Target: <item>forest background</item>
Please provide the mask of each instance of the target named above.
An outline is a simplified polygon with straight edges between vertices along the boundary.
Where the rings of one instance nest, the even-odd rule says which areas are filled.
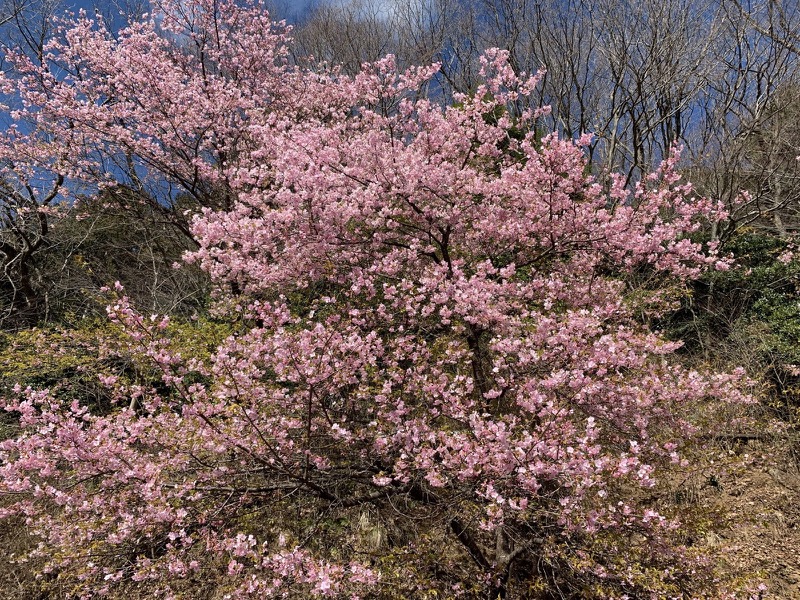
[[[290,43],[270,24],[256,59],[310,70],[330,82],[355,81],[390,53],[398,70],[437,63],[439,69],[419,76],[416,100],[467,111],[487,77],[485,52],[498,47],[514,76],[542,71],[526,100],[533,107],[551,107],[525,120],[517,98],[485,98],[484,126],[507,132],[506,158],[529,136],[540,145],[530,155],[546,150],[548,132],[577,143],[586,163],[570,178],[592,178],[606,194],[636,192],[681,148],[673,168],[694,186],[694,194],[710,199],[702,224],[686,228],[686,238],[731,259],[728,268],[676,273],[639,266],[622,275],[607,265],[593,265],[598,277],[623,283],[630,322],[680,345],[668,359],[682,368],[747,374],[734,391],[724,383],[707,383],[681,451],[690,466],[661,464],[657,485],[624,487],[615,492],[637,510],[682,516],[683,523],[659,556],[655,532],[603,525],[597,549],[543,515],[551,509],[543,499],[536,527],[483,530],[476,515],[497,499],[474,481],[443,501],[429,472],[416,487],[396,474],[402,509],[380,494],[387,465],[372,465],[373,491],[343,486],[332,501],[308,473],[308,458],[296,480],[283,480],[253,502],[251,480],[215,492],[236,497],[227,526],[261,541],[279,536],[274,522],[258,527],[265,505],[297,523],[289,534],[302,567],[290,594],[338,593],[382,597],[647,597],[722,597],[726,593],[758,596],[763,581],[777,598],[800,597],[797,435],[800,388],[800,250],[800,6],[794,1],[682,0],[620,2],[608,0],[424,0],[394,3],[360,1],[270,6],[269,19],[290,18]],[[247,304],[274,300],[250,281],[215,271],[206,252],[227,243],[197,226],[196,215],[234,212],[247,195],[215,171],[239,159],[228,148],[200,149],[196,155],[156,154],[110,130],[95,138],[83,129],[98,113],[48,105],[63,80],[84,93],[96,84],[94,104],[102,108],[114,95],[101,89],[110,66],[84,59],[93,51],[82,46],[102,21],[107,40],[159,7],[140,2],[90,7],[85,40],[68,38],[63,3],[12,1],[3,6],[5,122],[0,187],[0,357],[2,385],[9,399],[29,386],[99,415],[148,412],[146,397],[177,394],[172,364],[152,348],[139,348],[126,337],[141,314],[168,315],[162,350],[212,364],[229,341],[264,327],[264,316]],[[2,532],[3,592],[9,598],[78,596],[88,590],[197,597],[200,579],[219,582],[204,591],[210,598],[239,592],[237,557],[245,574],[269,558],[228,543],[200,573],[175,567],[176,587],[140,576],[143,568],[173,555],[169,535],[150,522],[96,571],[85,571],[75,556],[54,556],[20,512],[9,513]],[[196,16],[197,32],[157,25],[172,47],[227,81],[221,59],[193,38],[208,22]],[[382,573],[381,593],[351,564],[347,577],[330,566],[338,558],[318,548],[338,542]],[[21,439],[45,425],[33,419],[26,430],[24,405],[9,400],[0,424],[0,439]],[[498,358],[487,335],[466,333],[477,387]],[[324,313],[311,292],[293,290],[288,307]],[[341,399],[319,398],[321,411],[360,393],[355,382],[338,382]],[[197,5],[208,13],[229,10],[224,3],[165,3],[165,14]],[[743,387],[755,403],[711,402],[721,389],[733,399]],[[186,99],[161,96],[161,109],[179,114]],[[217,125],[213,105],[186,115]],[[33,503],[59,520],[55,496]],[[229,501],[203,500],[203,511],[224,513]],[[0,491],[13,499],[31,489],[12,489],[10,470]],[[240,22],[228,35],[260,35]],[[10,466],[21,450],[8,445],[2,458]],[[541,494],[568,506],[561,488]],[[330,102],[347,104],[329,82]],[[619,369],[623,379],[641,364]]]

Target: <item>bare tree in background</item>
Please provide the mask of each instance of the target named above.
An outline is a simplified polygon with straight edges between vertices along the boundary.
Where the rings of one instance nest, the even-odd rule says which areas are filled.
[[[798,164],[796,158],[800,151],[800,129],[797,124],[800,110],[800,56],[796,42],[800,24],[800,13],[795,2],[793,11],[783,10],[776,2],[742,3],[735,0],[723,0],[720,21],[724,30],[709,51],[713,70],[706,80],[701,118],[688,143],[690,175],[702,192],[726,203],[731,217],[713,235],[725,241],[741,227],[756,225],[779,235],[786,235],[790,227],[797,232],[796,215],[799,209]]]
[[[398,52],[397,34],[391,29],[390,21],[380,0],[356,0],[351,2],[343,2],[320,5],[312,10],[302,27],[296,30],[295,39],[299,52],[323,61],[340,65],[347,74],[356,74],[364,62],[373,62],[389,54]]]
[[[717,16],[708,0],[686,0],[611,2],[607,0],[597,0],[595,13],[604,15],[596,25],[596,35],[607,88],[607,105],[599,111],[602,120],[596,133],[605,146],[603,165],[606,169],[626,172],[629,181],[637,181],[663,159],[673,144],[684,142],[703,92],[705,81],[712,68],[706,60],[708,49],[716,38],[718,29]]]

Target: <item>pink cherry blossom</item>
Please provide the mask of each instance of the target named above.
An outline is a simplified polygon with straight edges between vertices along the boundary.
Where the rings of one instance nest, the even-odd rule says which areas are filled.
[[[1,404],[20,418],[21,435],[0,443],[0,492],[14,496],[2,515],[21,514],[41,541],[50,569],[74,578],[85,597],[106,592],[123,579],[148,583],[156,596],[169,597],[198,569],[221,572],[229,598],[259,598],[306,593],[319,596],[366,597],[382,580],[380,553],[414,553],[414,539],[374,550],[373,563],[355,549],[354,510],[390,515],[412,531],[426,524],[472,560],[489,593],[503,594],[516,560],[552,560],[624,591],[631,567],[588,552],[592,535],[648,533],[666,564],[692,564],[679,547],[670,547],[668,519],[630,497],[630,490],[651,488],[699,431],[691,419],[710,403],[747,402],[734,377],[684,370],[669,358],[679,345],[649,331],[639,316],[664,311],[663,292],[727,261],[690,235],[723,214],[720,205],[695,196],[675,171],[676,150],[653,175],[629,191],[618,176],[606,187],[588,174],[582,138],[576,142],[538,134],[539,109],[525,109],[539,77],[515,75],[505,51],[491,50],[482,61],[483,85],[446,108],[419,93],[438,66],[399,70],[390,56],[350,78],[332,69],[293,65],[288,59],[288,31],[255,2],[161,1],[159,11],[113,36],[101,21],[81,15],[48,45],[45,66],[14,56],[17,78],[3,74],[0,83],[24,97],[20,118],[32,119],[38,129],[27,138],[7,137],[6,153],[26,148],[32,166],[63,170],[66,177],[112,185],[99,169],[106,158],[130,156],[144,179],[170,182],[207,199],[191,228],[200,248],[185,258],[202,266],[216,284],[217,313],[244,324],[207,358],[187,358],[169,337],[169,320],[141,314],[121,295],[109,304],[109,317],[128,333],[131,354],[154,369],[160,380],[134,388],[104,374],[99,381],[132,397],[131,407],[104,416],[43,390],[21,390]],[[633,290],[630,284],[641,273],[653,274],[658,286]],[[345,533],[330,524],[337,513],[350,525]]]

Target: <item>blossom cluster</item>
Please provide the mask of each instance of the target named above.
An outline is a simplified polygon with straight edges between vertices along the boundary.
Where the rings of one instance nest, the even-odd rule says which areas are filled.
[[[154,594],[175,598],[197,571],[218,573],[228,598],[275,597],[297,593],[354,597],[378,593],[382,559],[423,542],[400,537],[366,554],[359,552],[354,527],[343,532],[331,524],[331,513],[353,521],[354,510],[384,513],[446,533],[451,550],[469,555],[490,593],[505,595],[523,561],[562,565],[624,592],[636,584],[630,566],[590,551],[592,540],[649,535],[648,561],[672,564],[659,583],[679,595],[683,549],[667,544],[676,522],[637,502],[634,490],[649,489],[697,431],[690,416],[706,403],[745,401],[733,376],[714,376],[684,369],[669,359],[678,346],[646,328],[639,311],[659,311],[659,293],[726,262],[693,237],[704,222],[722,217],[720,206],[697,197],[675,172],[676,153],[633,190],[612,176],[606,184],[590,176],[583,148],[588,139],[566,140],[539,132],[540,109],[528,105],[539,76],[514,73],[503,50],[483,56],[481,86],[445,108],[419,93],[438,67],[399,70],[391,56],[348,78],[334,70],[289,64],[286,36],[257,2],[181,0],[112,36],[103,24],[83,15],[48,47],[48,63],[40,66],[17,56],[17,91],[27,100],[24,110],[51,137],[87,150],[71,158],[67,176],[108,183],[97,170],[108,157],[131,156],[140,177],[161,178],[225,201],[208,204],[191,226],[200,248],[186,259],[200,264],[215,282],[220,315],[231,314],[242,326],[206,359],[188,358],[169,341],[169,320],[142,316],[121,297],[108,312],[130,335],[132,352],[158,370],[160,380],[134,387],[105,374],[102,383],[136,400],[110,414],[95,414],[77,401],[66,404],[47,391],[24,390],[1,405],[19,416],[22,434],[0,444],[0,493],[14,495],[2,514],[22,514],[43,543],[50,570],[76,578],[84,597],[111,593],[122,581],[150,582]],[[636,289],[635,276],[646,271],[660,283],[654,289]],[[48,64],[65,64],[65,76],[54,77]]]

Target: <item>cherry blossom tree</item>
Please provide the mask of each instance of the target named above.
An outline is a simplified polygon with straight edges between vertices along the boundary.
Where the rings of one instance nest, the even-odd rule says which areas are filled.
[[[327,84],[335,74],[318,71],[315,77],[301,77],[302,70],[288,69],[287,27],[273,21],[258,2],[238,7],[230,2],[183,3],[166,1],[154,3],[154,13],[116,32],[98,13],[54,21],[51,37],[34,48],[3,48],[8,70],[0,74],[0,81],[11,126],[0,132],[0,210],[3,215],[0,255],[3,308],[15,322],[32,323],[48,312],[46,288],[40,266],[53,243],[53,207],[66,200],[101,195],[109,211],[153,215],[155,228],[169,227],[193,245],[187,210],[200,206],[227,207],[234,196],[222,165],[229,167],[256,151],[245,132],[277,111],[301,119],[304,111],[314,111],[322,90],[329,89],[323,110],[336,110],[335,87]],[[92,203],[93,210],[103,209],[101,203]]]
[[[674,172],[675,154],[631,192],[618,176],[607,189],[587,174],[584,137],[576,142],[539,134],[541,110],[525,108],[539,77],[514,74],[505,51],[488,51],[482,60],[481,86],[444,108],[419,94],[437,66],[398,71],[391,57],[363,67],[355,77],[286,62],[286,32],[276,32],[261,4],[186,0],[160,3],[160,10],[114,37],[92,18],[80,17],[50,49],[50,64],[70,64],[61,76],[19,58],[26,115],[54,142],[41,148],[36,134],[18,139],[43,166],[53,147],[69,168],[63,176],[110,186],[115,178],[177,185],[205,201],[189,227],[200,248],[186,257],[209,273],[216,287],[217,319],[232,321],[235,332],[207,352],[171,342],[169,318],[140,315],[119,290],[108,313],[129,336],[129,356],[158,375],[134,382],[108,369],[97,374],[120,406],[106,415],[46,390],[22,390],[1,404],[20,420],[20,435],[0,443],[0,492],[7,499],[2,516],[21,515],[40,540],[47,571],[66,595],[85,598],[144,590],[150,597],[192,597],[200,578],[216,581],[218,598],[329,597],[723,597],[724,592],[694,550],[683,545],[680,520],[654,506],[650,493],[705,426],[706,409],[746,400],[733,376],[688,371],[669,356],[679,347],[646,327],[640,315],[664,312],[670,292],[707,269],[727,264],[693,237],[703,223],[723,216],[719,207],[695,196]],[[631,284],[643,272],[659,283],[644,288]],[[115,161],[121,169],[102,172],[103,161]]]

